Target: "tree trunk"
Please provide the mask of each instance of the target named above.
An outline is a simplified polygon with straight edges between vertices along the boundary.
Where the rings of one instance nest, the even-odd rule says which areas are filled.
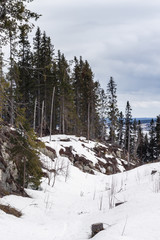
[[[13,55],[12,50],[12,36],[10,31],[10,65],[11,63],[10,68],[11,68],[10,73],[11,80],[10,91],[10,105],[11,109],[10,114],[10,122],[13,127],[14,121],[14,104],[13,89],[13,58],[12,53]]]
[[[54,99],[55,91],[55,87],[53,87],[52,101],[51,106],[51,110],[50,123],[50,142],[51,140],[52,128],[53,114],[53,107]]]
[[[41,129],[40,136],[42,139],[43,133],[43,125],[44,111],[44,100],[42,103],[42,111],[41,115],[42,113],[41,118]]]
[[[37,98],[35,100],[34,111],[34,115],[33,128],[35,132],[36,126],[36,112],[37,102]]]
[[[128,169],[130,166],[130,124],[129,124],[128,137]]]
[[[87,136],[88,142],[90,138],[90,103],[88,103],[88,123]]]
[[[24,157],[24,163],[23,176],[23,192],[24,194],[24,190],[26,181],[26,157]]]
[[[65,132],[65,119],[64,106],[64,94],[62,97],[62,134],[66,133]]]

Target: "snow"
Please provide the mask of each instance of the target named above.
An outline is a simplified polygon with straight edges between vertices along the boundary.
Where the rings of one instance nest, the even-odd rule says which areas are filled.
[[[98,240],[156,240],[160,239],[160,225],[159,221],[160,209],[160,163],[154,163],[145,165],[127,172],[123,172],[118,174],[107,176],[97,172],[95,176],[82,172],[77,168],[70,164],[68,171],[68,179],[65,178],[65,168],[63,173],[57,176],[54,187],[52,187],[54,176],[50,172],[50,185],[48,185],[48,180],[43,177],[39,192],[29,189],[25,189],[30,196],[30,198],[15,196],[14,195],[6,196],[0,199],[0,204],[10,205],[20,210],[23,214],[21,218],[17,218],[0,211],[0,231],[1,239],[10,240],[45,240],[87,240],[91,235],[91,225],[95,223],[102,222],[105,229],[97,234],[91,239]],[[42,154],[41,159],[45,163],[48,168],[52,168],[54,163]],[[66,167],[69,159],[58,156],[57,161],[63,162]],[[56,140],[51,142],[52,146],[57,147],[57,153],[59,146]],[[125,202],[115,208],[114,204],[119,202]],[[77,142],[73,139],[73,148],[77,149],[76,146]],[[157,170],[157,174],[151,175],[152,170]],[[67,146],[68,142],[62,142]],[[47,138],[43,140],[49,142]],[[93,143],[84,143],[89,144],[93,145]],[[86,152],[90,156],[90,152]]]
[[[96,142],[91,141],[87,141],[86,138],[72,136],[64,135],[54,135],[49,143],[49,137],[45,137],[42,139],[45,143],[48,146],[56,150],[57,155],[59,156],[59,150],[62,148],[67,147],[71,147],[73,148],[75,155],[77,152],[79,156],[84,156],[89,160],[93,162],[95,164],[97,163],[97,159],[93,153],[93,151],[90,151],[90,148],[94,148],[96,144]],[[61,140],[61,145],[59,144],[59,140]],[[66,141],[69,139],[71,141]],[[101,145],[100,143],[99,145]]]
[[[96,155],[93,149],[97,147],[103,147],[107,149],[107,147],[101,143],[96,142],[89,140],[89,141],[84,137],[77,137],[73,135],[53,135],[50,142],[48,136],[41,139],[46,145],[54,149],[59,159],[61,158],[59,154],[60,149],[64,149],[64,151],[66,147],[70,147],[72,148],[72,152],[75,156],[77,153],[79,157],[83,157],[93,163],[93,167],[100,160],[101,162],[106,163],[106,160],[97,156]],[[105,153],[105,157],[111,160],[110,162],[112,165],[112,159],[115,157],[111,154],[107,153]],[[124,171],[125,170],[120,161],[120,159],[118,161],[120,165],[118,167],[120,171]],[[100,166],[99,166],[102,172],[105,173],[106,171],[107,170]],[[127,162],[123,159],[121,159],[126,165]],[[118,150],[121,151],[121,149]]]

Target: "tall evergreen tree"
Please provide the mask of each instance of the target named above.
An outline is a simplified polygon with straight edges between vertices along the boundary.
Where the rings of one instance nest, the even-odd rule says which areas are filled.
[[[145,157],[146,152],[145,147],[145,141],[148,139],[144,139],[144,138],[143,134],[140,119],[138,122],[137,133],[138,131],[137,136],[137,140],[135,145],[135,149],[134,150],[141,161],[141,163],[142,163]]]
[[[107,104],[108,110],[108,118],[110,122],[110,127],[109,140],[113,143],[117,142],[116,141],[116,132],[118,125],[118,120],[119,112],[117,104],[116,85],[116,84],[112,77],[111,76],[108,84],[107,87],[107,92],[108,106]]]
[[[33,19],[37,20],[40,15],[37,15],[39,14],[33,12],[27,8],[25,3],[29,2],[27,3],[34,1],[32,0],[23,0],[19,1],[15,0],[1,0],[0,5],[0,37],[1,43],[9,38],[10,34],[12,34],[12,36],[18,33],[20,25],[27,24],[31,30],[32,26],[33,28],[33,24],[29,22],[32,18]]]
[[[123,147],[124,143],[124,116],[122,112],[122,110],[119,115],[118,122],[118,143],[121,148]]]
[[[156,139],[155,124],[154,120],[152,119],[150,123],[150,127],[149,136],[150,139],[149,144],[149,159],[150,161],[154,161],[157,157],[157,148]]]
[[[34,104],[34,90],[35,86],[33,80],[32,58],[32,56],[30,44],[28,38],[28,33],[29,29],[27,25],[24,25],[20,27],[19,47],[19,52],[18,56],[19,62],[18,60],[19,74],[19,81],[17,81],[16,86],[18,92],[19,90],[19,100],[21,103],[23,105],[21,106],[26,108],[26,115],[27,119],[31,118],[33,122],[31,111],[32,112],[33,112]]]
[[[98,108],[100,120],[100,132],[101,140],[105,140],[106,136],[107,128],[107,97],[105,92],[104,89],[100,88],[99,89],[99,104]]]
[[[57,71],[57,72],[56,74],[57,76],[57,96],[59,103],[58,109],[59,109],[58,123],[59,127],[60,133],[70,133],[70,130],[72,133],[75,125],[75,111],[73,98],[73,94],[72,79],[70,75],[70,67],[65,57],[63,53],[62,55],[60,51],[58,51]]]
[[[40,68],[41,64],[40,60],[41,60],[40,54],[41,42],[41,31],[39,27],[38,27],[36,32],[35,37],[33,40],[33,50],[34,48],[33,57],[33,66],[35,70],[33,73],[35,75],[33,76],[35,83],[35,97],[37,100],[37,116],[36,127],[38,131],[40,129],[41,119],[41,85],[41,80],[43,75],[42,74],[42,69]]]
[[[160,116],[157,116],[156,123],[155,132],[156,130],[156,151],[157,153],[156,154],[158,159],[160,155]]]
[[[132,111],[129,101],[127,101],[125,112],[125,148],[128,152],[128,165],[130,165],[130,161],[131,155],[133,152],[133,144],[131,143],[133,143],[132,139],[133,141],[132,136],[132,116],[131,111]]]

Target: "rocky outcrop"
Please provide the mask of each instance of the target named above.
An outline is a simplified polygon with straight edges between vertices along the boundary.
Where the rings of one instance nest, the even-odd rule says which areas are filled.
[[[45,147],[40,149],[40,152],[44,154],[44,155],[48,157],[54,161],[54,160],[57,156],[56,151],[52,148],[48,146]]]
[[[127,162],[126,157],[122,150],[115,146],[98,144],[94,147],[90,148],[83,143],[82,146],[85,149],[87,149],[87,151],[91,151],[95,156],[97,160],[97,163],[93,164],[92,160],[87,159],[86,156],[79,155],[78,152],[76,154],[72,146],[68,147],[64,147],[60,149],[59,154],[62,157],[66,157],[72,162],[74,166],[78,167],[81,171],[86,172],[94,175],[94,171],[98,171],[108,175],[111,174],[117,173],[122,171],[122,169],[127,170],[128,166]]]
[[[1,128],[0,133],[0,175],[0,197],[4,196],[4,195],[12,193],[20,193],[21,191],[21,189],[16,180],[18,179],[18,171],[15,164],[10,157],[8,149],[9,149],[11,145],[10,141],[10,137],[11,132],[10,128],[5,126],[6,127]]]

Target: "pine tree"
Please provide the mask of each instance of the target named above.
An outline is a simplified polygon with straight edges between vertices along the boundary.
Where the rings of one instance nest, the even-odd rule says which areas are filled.
[[[50,37],[47,37],[45,32],[43,32],[41,41],[40,54],[40,68],[43,69],[42,72],[42,76],[41,87],[42,85],[41,92],[41,96],[42,102],[44,99],[44,133],[47,134],[49,133],[49,129],[50,123],[49,125],[50,117],[50,113],[51,99],[53,87],[57,86],[56,85],[56,84],[53,72],[53,63],[52,65],[53,59],[53,44],[52,46]]]
[[[159,158],[160,152],[160,116],[157,116],[156,123],[155,132],[156,130],[156,151],[157,153],[156,152],[157,158]]]
[[[32,19],[36,20],[41,16],[33,12],[28,9],[27,8],[25,3],[27,2],[31,2],[34,0],[23,0],[19,1],[15,0],[1,0],[0,7],[0,37],[1,43],[7,43],[6,39],[7,40],[9,37],[11,33],[12,37],[13,35],[18,34],[19,28],[21,25],[26,24],[28,25],[31,30],[33,26],[33,24],[29,22]]]
[[[12,148],[10,149],[11,153],[12,159],[16,164],[19,173],[19,177],[18,181],[21,186],[23,186],[23,189],[29,185],[30,185],[34,188],[37,189],[40,183],[41,178],[43,174],[42,172],[41,165],[39,157],[39,153],[38,149],[44,147],[42,143],[37,141],[37,138],[32,128],[30,128],[29,124],[25,116],[25,109],[21,108],[19,108],[16,113],[16,118],[15,122],[17,131],[16,131],[14,135],[11,135],[11,138]]]
[[[145,163],[149,161],[149,154],[150,156],[149,151],[149,143],[148,136],[146,133],[144,140],[144,156],[142,160],[142,163]]]
[[[68,62],[65,58],[64,54],[60,54],[62,53],[59,51],[58,52],[57,70],[56,74],[57,80],[57,89],[56,87],[57,95],[57,99],[59,103],[58,107],[59,111],[58,121],[59,129],[60,133],[65,134],[73,132],[73,131],[75,124],[75,116],[74,99],[72,83],[72,79],[70,75],[70,67]]]
[[[130,165],[130,161],[131,155],[133,152],[133,147],[132,142],[133,144],[132,137],[132,118],[131,111],[132,111],[129,101],[127,101],[125,112],[125,148],[128,152],[128,166]]]
[[[141,125],[140,119],[138,122],[138,129],[137,133],[138,132],[137,136],[137,140],[135,148],[135,151],[141,162],[145,161],[144,160],[144,157],[146,156],[144,156],[146,152],[145,147],[145,141],[142,130]]]
[[[124,116],[122,112],[122,110],[119,115],[118,122],[118,143],[121,148],[123,147],[124,143]]]
[[[154,161],[157,157],[157,148],[156,139],[155,124],[154,120],[152,119],[150,123],[150,128],[149,135],[150,139],[149,144],[149,159],[150,161]]]
[[[102,110],[101,113],[99,112],[100,108],[100,103],[102,99],[102,96],[100,96],[100,86],[98,82],[94,82],[94,76],[91,67],[88,62],[89,61],[83,61],[82,57],[78,60],[75,56],[74,61],[74,65],[72,77],[73,81],[74,98],[74,102],[76,113],[76,121],[75,132],[77,135],[81,135],[85,136],[89,139],[90,138],[96,138],[94,137],[102,138],[103,132],[102,134],[102,129],[103,129],[104,132],[104,123],[102,128],[101,128],[100,123],[103,119],[100,120],[100,114],[102,117]]]
[[[36,32],[35,37],[33,40],[33,50],[34,48],[33,57],[33,68],[35,68],[35,71],[33,73],[33,79],[35,82],[35,91],[34,96],[35,94],[35,99],[37,99],[37,109],[36,128],[38,132],[40,130],[41,118],[41,84],[43,74],[41,73],[40,64],[41,57],[40,56],[41,39],[41,35],[42,35],[39,27],[38,27]]]
[[[111,77],[109,82],[107,86],[107,92],[108,106],[107,104],[108,110],[108,118],[110,122],[110,126],[109,141],[111,141],[113,143],[117,142],[116,141],[116,132],[118,125],[118,120],[119,112],[117,104],[116,86],[116,85],[112,77]]]
[[[32,59],[32,56],[30,44],[28,38],[28,32],[29,30],[27,25],[24,25],[20,27],[19,47],[19,50],[20,48],[18,56],[19,60],[17,64],[19,68],[19,79],[16,84],[17,90],[18,92],[19,90],[19,102],[20,100],[22,106],[26,108],[26,118],[33,121],[31,112],[33,112],[34,104],[34,93],[35,85],[33,81]]]
[[[105,92],[104,89],[100,88],[100,87],[99,85],[98,97],[99,95],[99,100],[98,109],[100,121],[100,138],[103,142],[104,141],[106,137],[107,125],[107,120],[106,122],[107,114],[107,97]]]

